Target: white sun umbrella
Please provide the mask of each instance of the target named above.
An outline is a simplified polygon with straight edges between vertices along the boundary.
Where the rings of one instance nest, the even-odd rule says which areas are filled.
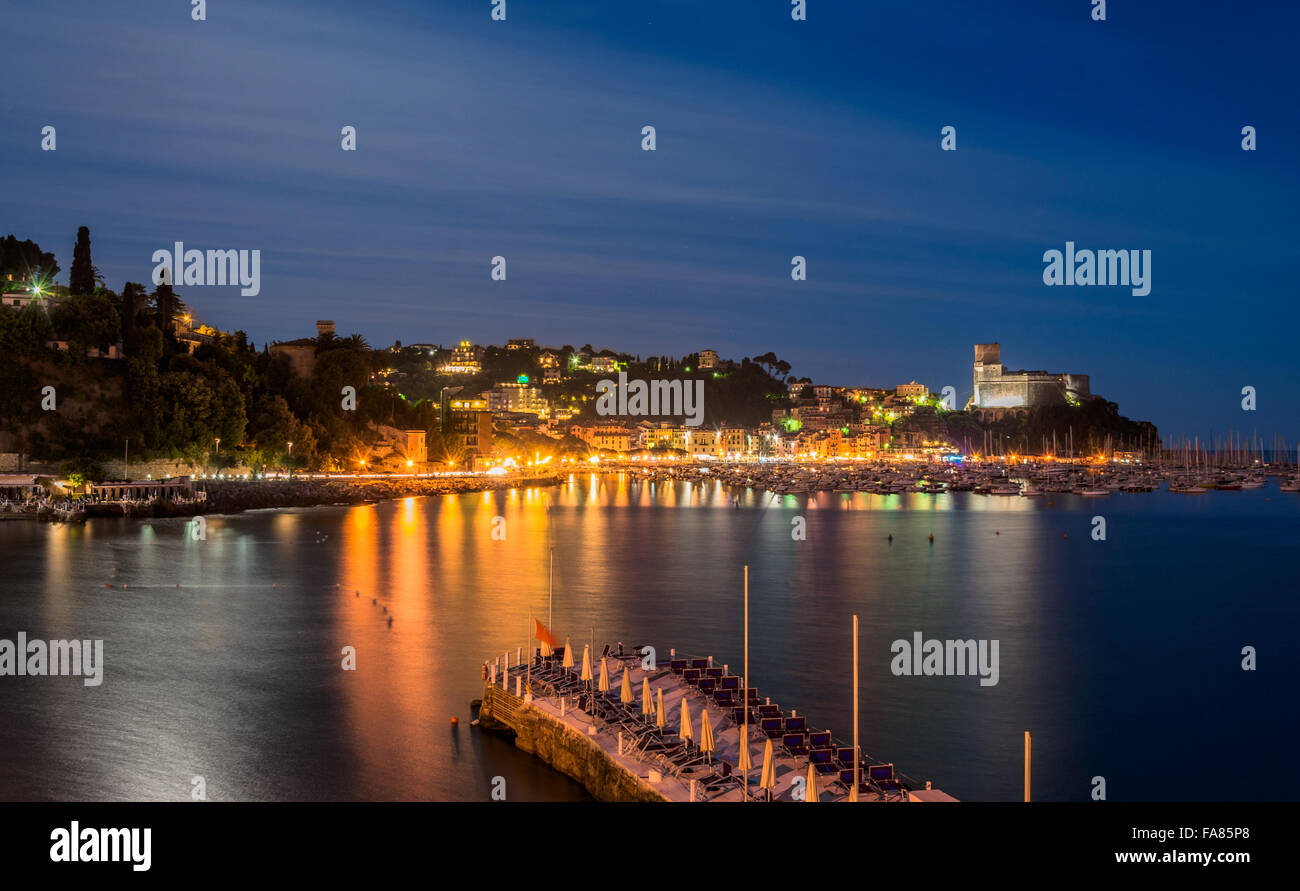
[[[742,724],[740,731],[740,740],[739,755],[737,769],[744,771],[748,771],[753,769],[746,726]]]
[[[606,658],[602,657],[600,665],[599,680],[599,690],[604,693],[610,691],[610,686],[607,662]]]
[[[656,726],[662,730],[666,725],[666,719],[663,701],[662,687],[656,690]]]
[[[817,789],[817,772],[814,764],[810,759],[806,781],[805,796],[805,802],[815,802],[819,800]]]
[[[765,743],[759,787],[768,791],[768,800],[771,801],[771,793],[775,786],[775,766],[773,749],[770,737]]]
[[[568,637],[566,637],[565,646],[565,651],[562,662],[562,667],[567,669],[574,667],[574,662],[572,646]]]
[[[648,677],[643,677],[642,696],[642,715],[647,718],[655,713],[654,706],[648,682]]]
[[[701,721],[701,732],[700,749],[711,760],[711,756],[716,747],[715,743],[713,730],[709,718],[707,707],[702,710]]]
[[[553,651],[547,640],[541,640],[540,643],[541,644],[540,648],[542,657],[547,658],[553,656]]]
[[[630,705],[634,702],[629,673],[625,665],[621,684],[620,697],[620,702],[626,705]]]
[[[679,738],[688,743],[693,739],[693,731],[691,719],[687,701],[684,696],[681,702],[681,708]]]
[[[585,681],[589,681],[593,679],[592,667],[589,647],[585,644],[581,670],[580,680]]]

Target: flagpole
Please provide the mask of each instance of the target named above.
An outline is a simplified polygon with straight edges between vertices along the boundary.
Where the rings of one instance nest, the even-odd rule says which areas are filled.
[[[745,765],[742,801],[748,801],[748,715],[749,711],[748,702],[748,566],[744,565],[744,619],[743,642],[744,674],[742,681],[743,730],[740,741],[746,750],[743,754]]]
[[[548,593],[548,631],[553,628],[553,550],[553,545],[550,549],[550,577]]]
[[[530,692],[531,686],[532,640],[532,634],[533,630],[532,623],[531,609],[528,610],[527,625],[528,638],[526,647],[528,662],[528,668],[526,669],[525,692]]]
[[[853,614],[853,669],[852,673],[853,699],[853,745],[854,753],[853,776],[850,788],[850,802],[857,802],[860,779],[859,727],[858,665],[859,660],[858,651],[858,615]]]

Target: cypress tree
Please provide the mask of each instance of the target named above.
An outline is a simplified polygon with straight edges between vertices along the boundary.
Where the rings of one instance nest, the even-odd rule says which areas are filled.
[[[89,228],[83,226],[78,229],[77,238],[73,253],[73,263],[70,271],[69,288],[70,293],[74,295],[86,295],[93,294],[95,289],[95,274],[91,259]]]

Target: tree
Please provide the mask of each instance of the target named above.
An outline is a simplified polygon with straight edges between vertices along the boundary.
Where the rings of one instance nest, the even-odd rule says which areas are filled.
[[[156,310],[156,323],[165,340],[169,340],[174,336],[173,323],[177,310],[177,298],[170,283],[162,282],[157,285],[154,294]]]
[[[52,252],[43,252],[38,245],[30,240],[19,241],[10,233],[0,244],[0,279],[7,280],[11,277],[14,281],[23,283],[29,287],[32,282],[51,282],[60,269]]]
[[[89,231],[88,227],[83,226],[78,229],[76,242],[73,253],[73,261],[70,273],[69,284],[70,293],[74,295],[84,295],[93,294],[95,289],[95,271],[91,261],[91,255]]]

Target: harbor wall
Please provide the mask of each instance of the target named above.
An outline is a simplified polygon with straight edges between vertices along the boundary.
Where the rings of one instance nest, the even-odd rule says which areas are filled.
[[[490,729],[507,728],[514,732],[516,747],[535,756],[579,783],[598,801],[659,802],[668,800],[648,782],[621,765],[593,739],[496,686],[487,686],[479,712],[480,725]]]

